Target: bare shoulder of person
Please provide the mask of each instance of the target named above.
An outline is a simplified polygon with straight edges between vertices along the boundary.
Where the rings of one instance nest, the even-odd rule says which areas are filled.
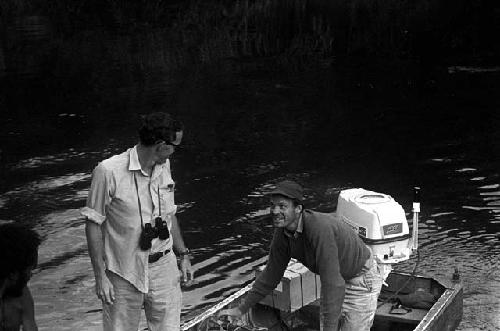
[[[36,326],[35,318],[34,301],[28,286],[25,286],[21,299],[22,301],[22,319],[23,331],[38,331],[37,324]]]
[[[8,296],[2,298],[2,303],[1,320],[3,324],[3,328],[6,330],[19,330],[22,324],[23,306],[23,298],[24,294],[18,297]]]

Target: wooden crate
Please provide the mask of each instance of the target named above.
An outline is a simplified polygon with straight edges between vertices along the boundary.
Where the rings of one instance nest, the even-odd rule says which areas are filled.
[[[283,276],[282,279],[270,295],[266,296],[260,303],[280,310],[286,312],[293,312],[315,301],[320,298],[320,276],[315,274],[295,259],[291,259]],[[256,277],[260,274],[264,268],[262,265],[256,272]]]

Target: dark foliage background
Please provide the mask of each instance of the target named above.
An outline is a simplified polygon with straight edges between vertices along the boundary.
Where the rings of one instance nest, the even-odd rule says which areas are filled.
[[[0,8],[0,108],[5,109],[0,115],[4,151],[15,145],[18,151],[19,144],[51,145],[54,136],[66,136],[71,138],[57,143],[74,143],[86,128],[99,131],[117,130],[114,119],[118,117],[136,120],[137,110],[168,109],[185,112],[193,95],[186,92],[196,90],[199,81],[217,76],[213,91],[196,91],[196,93],[217,93],[231,83],[230,77],[235,71],[245,75],[258,71],[274,71],[287,74],[301,74],[309,70],[332,71],[336,88],[350,92],[353,86],[368,88],[426,89],[444,85],[448,66],[498,66],[500,46],[495,37],[500,36],[500,2],[492,0],[388,0],[337,0],[331,1],[309,0],[140,0],[1,0]],[[57,114],[74,114],[75,118],[63,117],[66,122],[76,119],[69,125],[60,125]],[[73,129],[82,123],[84,127],[79,130]]]

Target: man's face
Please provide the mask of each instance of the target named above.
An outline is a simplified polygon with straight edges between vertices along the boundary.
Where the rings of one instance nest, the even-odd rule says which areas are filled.
[[[184,132],[180,131],[176,133],[176,139],[170,143],[162,142],[158,144],[156,151],[157,159],[157,163],[160,164],[165,163],[166,161],[175,151],[176,146],[180,145],[183,135],[183,133]]]
[[[301,206],[299,205],[295,206],[293,201],[290,199],[280,195],[273,195],[270,199],[271,206],[270,207],[270,214],[271,214],[274,227],[282,228],[286,228],[289,230],[294,231],[296,227],[296,220],[297,222],[301,211]]]

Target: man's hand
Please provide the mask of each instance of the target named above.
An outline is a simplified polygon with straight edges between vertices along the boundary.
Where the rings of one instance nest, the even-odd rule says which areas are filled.
[[[185,286],[189,286],[193,283],[194,277],[194,271],[191,265],[191,263],[188,255],[186,255],[181,258],[180,265],[180,267],[182,275],[182,280],[181,280],[184,285]]]
[[[113,286],[106,274],[100,277],[96,277],[96,293],[98,298],[104,303],[109,304],[113,304],[115,297],[114,290]]]

